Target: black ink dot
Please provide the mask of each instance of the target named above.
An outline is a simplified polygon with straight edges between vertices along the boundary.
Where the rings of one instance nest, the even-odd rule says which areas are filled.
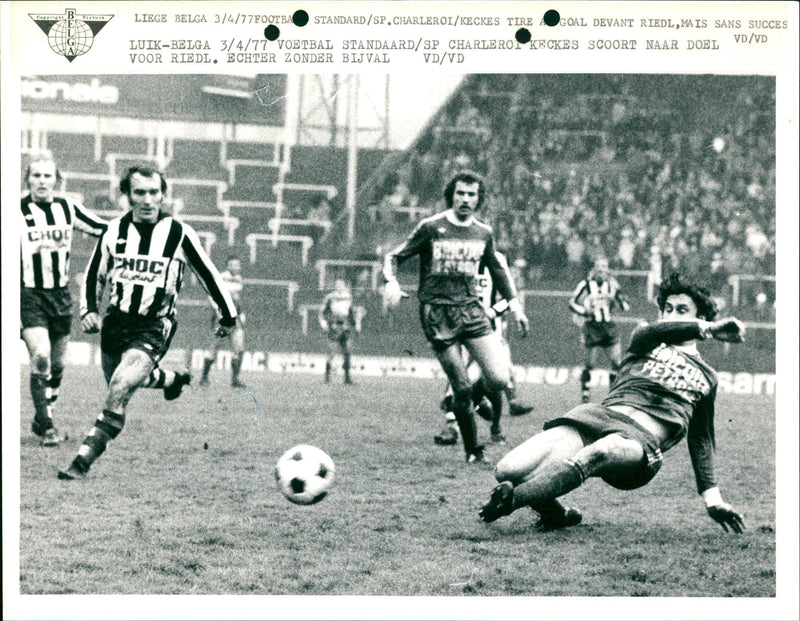
[[[308,23],[309,19],[309,14],[304,10],[296,10],[292,17],[292,20],[295,26],[304,27]]]
[[[215,64],[219,63],[218,62],[218,60],[214,59],[213,62]]]
[[[280,35],[280,29],[276,26],[274,24],[270,24],[265,28],[264,33],[265,38],[270,41],[275,41]]]
[[[528,43],[531,39],[531,34],[529,30],[525,28],[520,28],[515,34],[515,38],[519,43],[524,44]]]
[[[544,15],[544,20],[545,24],[552,27],[558,25],[560,21],[560,16],[557,10],[547,10]]]

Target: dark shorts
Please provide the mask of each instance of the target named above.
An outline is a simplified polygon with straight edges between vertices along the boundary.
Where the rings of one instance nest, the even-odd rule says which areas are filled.
[[[177,327],[177,323],[173,317],[151,318],[133,316],[116,310],[112,308],[103,320],[101,335],[101,349],[103,353],[117,358],[130,349],[138,349],[145,352],[156,363],[166,354]]]
[[[585,347],[611,347],[619,342],[616,325],[612,322],[602,322],[588,321],[583,323],[582,332],[582,339]]]
[[[72,299],[68,287],[52,289],[35,289],[22,287],[20,291],[20,312],[22,328],[41,327],[48,329],[51,340],[68,336],[71,328],[72,314]]]
[[[327,333],[327,337],[330,342],[338,344],[341,346],[348,346],[351,333],[350,325],[345,322],[334,321],[329,324],[329,328]]]
[[[469,339],[479,338],[493,333],[492,325],[482,305],[478,300],[464,305],[450,305],[420,304],[420,319],[425,336],[435,351],[442,351],[453,345]]]
[[[563,425],[575,427],[580,434],[586,446],[603,437],[615,433],[625,438],[636,441],[644,448],[645,458],[635,467],[622,469],[612,474],[605,475],[601,478],[613,487],[624,490],[631,490],[646,485],[656,475],[662,464],[662,455],[658,441],[652,434],[630,418],[599,404],[583,404],[572,409],[564,416],[544,422],[544,430]]]

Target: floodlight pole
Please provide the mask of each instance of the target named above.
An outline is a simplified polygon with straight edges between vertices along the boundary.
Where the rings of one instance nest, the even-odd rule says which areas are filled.
[[[358,137],[358,114],[359,80],[358,74],[351,74],[348,78],[347,120],[348,136],[347,180],[346,191],[347,233],[348,243],[352,244],[355,237],[356,196],[357,188],[357,159]]]

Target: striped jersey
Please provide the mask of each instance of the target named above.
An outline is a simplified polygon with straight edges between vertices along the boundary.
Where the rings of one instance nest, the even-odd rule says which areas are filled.
[[[108,288],[110,306],[130,315],[152,318],[174,315],[177,294],[180,290],[187,264],[192,268],[220,313],[220,325],[232,327],[235,323],[236,310],[231,296],[220,275],[206,254],[196,233],[190,226],[162,212],[156,223],[134,223],[132,211],[109,222],[107,230],[100,239],[86,269],[81,298],[81,315],[98,311],[104,288]]]
[[[628,305],[621,293],[620,287],[616,279],[612,275],[602,280],[591,276],[580,282],[574,291],[569,303],[571,310],[579,315],[585,316],[587,320],[600,323],[612,321],[612,310],[615,306],[623,310],[627,310]]]
[[[50,202],[35,202],[29,194],[21,198],[21,286],[25,288],[46,289],[64,288],[69,284],[69,263],[74,227],[97,238],[106,230],[107,223],[90,212],[77,202],[63,197],[55,197]]]
[[[229,293],[234,303],[238,315],[243,321],[243,312],[241,302],[241,293],[244,288],[242,274],[233,274],[228,270],[224,270],[220,275],[221,280]],[[213,298],[209,296],[210,302],[215,305]],[[216,313],[218,318],[220,317],[218,310]]]
[[[496,257],[492,227],[472,217],[466,222],[459,222],[450,209],[420,221],[405,242],[386,255],[384,263],[384,277],[387,281],[395,278],[396,266],[418,254],[420,258],[420,281],[418,292],[419,301],[427,304],[458,305],[481,300],[476,277],[485,267],[502,296],[509,300],[515,297],[508,277]]]

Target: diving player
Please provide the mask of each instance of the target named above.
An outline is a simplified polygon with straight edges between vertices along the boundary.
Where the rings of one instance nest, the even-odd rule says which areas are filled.
[[[563,506],[558,499],[593,477],[599,477],[617,489],[630,490],[644,486],[656,475],[662,464],[662,454],[686,436],[697,487],[709,515],[726,529],[740,534],[745,528],[742,516],[722,499],[714,469],[714,422],[717,375],[698,353],[697,342],[711,337],[728,342],[741,342],[744,337],[744,325],[734,318],[715,321],[716,308],[708,291],[673,274],[660,285],[657,300],[661,319],[635,330],[616,379],[601,404],[582,404],[560,417],[547,421],[542,431],[508,453],[496,466],[495,477],[500,483],[494,488],[489,501],[480,511],[480,518],[489,523],[522,507],[530,507],[539,514],[538,528],[546,530],[577,525],[583,519],[579,510]]]

